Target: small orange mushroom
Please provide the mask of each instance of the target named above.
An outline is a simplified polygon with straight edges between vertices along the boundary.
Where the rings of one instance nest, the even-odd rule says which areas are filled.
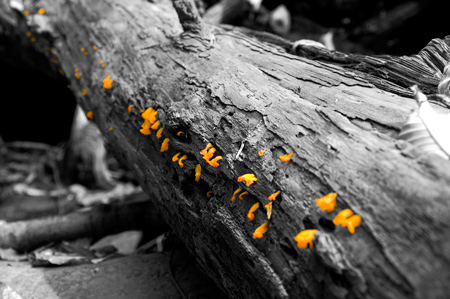
[[[180,168],[183,168],[184,167],[184,163],[183,165],[182,160],[184,160],[188,158],[187,155],[183,155],[178,161]]]
[[[262,238],[264,233],[266,233],[268,230],[268,222],[265,222],[265,223],[258,227],[253,234],[253,238],[255,239],[258,238]]]
[[[353,234],[355,232],[355,228],[359,226],[360,225],[362,220],[360,215],[353,215],[345,220],[342,224],[342,227],[347,227],[349,231],[349,232]]]
[[[87,90],[86,89],[82,89],[82,93],[84,97],[87,93]]]
[[[271,218],[272,210],[272,202],[270,202],[264,206],[266,208],[267,212],[267,218],[269,219]]]
[[[265,150],[260,150],[259,152],[259,156],[263,156],[265,152]]]
[[[30,37],[32,33],[31,32],[27,32],[27,36]]]
[[[179,157],[178,156],[182,153],[180,152],[179,152],[172,157],[172,161],[175,162],[179,160]]]
[[[155,123],[156,119],[156,117],[155,117],[158,112],[156,111],[151,107],[142,112],[141,116],[144,118],[144,123],[141,125],[142,127],[141,133],[148,135],[151,133],[150,127]],[[162,149],[161,147],[161,153],[163,150]]]
[[[308,243],[311,249],[313,248],[313,244],[312,240],[313,240],[317,231],[316,229],[311,229],[309,230],[305,230],[299,233],[294,239],[297,243],[298,248],[307,248]]]
[[[88,52],[86,51],[83,53],[86,55],[88,55]]]
[[[213,191],[212,190],[207,192],[207,197],[211,197],[213,195]]]
[[[337,214],[333,220],[333,222],[336,226],[337,225],[344,223],[346,219],[354,214],[352,210],[350,209],[344,209]]]
[[[201,155],[205,155],[210,147],[212,147],[212,145],[210,142],[206,147],[206,148],[201,151],[200,152]]]
[[[95,50],[99,49],[97,47],[97,46],[94,45],[93,48]]]
[[[102,64],[103,69],[105,66],[106,68],[106,64]]]
[[[204,153],[204,158],[209,164],[209,161],[213,156],[216,150],[215,148],[211,148],[205,155]]]
[[[177,134],[177,136],[179,136],[185,133],[181,131],[180,130]]]
[[[208,161],[209,164],[214,167],[218,167],[220,165],[216,162],[221,159],[222,159],[222,156],[218,156],[213,159],[214,160]]]
[[[113,80],[109,79],[111,78],[111,75],[107,76],[104,80],[103,78],[103,85],[105,89],[110,89],[112,88],[112,84]]]
[[[253,182],[257,181],[257,179],[254,174],[244,174],[238,178],[238,182],[241,182],[243,179],[246,183],[246,186],[249,187]]]
[[[259,208],[259,202],[258,202],[254,204],[250,209],[247,216],[250,221],[253,221],[255,217],[253,213],[255,211]]]
[[[160,152],[163,152],[168,150],[169,146],[170,139],[168,138],[166,138],[162,143],[161,147]]]
[[[157,130],[160,124],[160,121],[159,120],[155,122],[151,127],[151,129],[156,130]]]
[[[283,155],[279,157],[282,162],[285,162],[290,161],[291,158],[294,152],[293,151],[289,154]]]
[[[81,48],[81,50],[80,48],[81,52],[85,52],[85,48]]]
[[[35,43],[36,42],[36,38],[32,37],[34,38],[31,38],[31,42]]]
[[[275,201],[276,197],[280,194],[281,191],[278,191],[274,193],[269,196],[268,199],[271,201]]]
[[[235,199],[236,194],[240,192],[241,191],[243,190],[240,188],[238,188],[233,194],[233,195],[231,200],[234,201]]]
[[[239,195],[239,199],[243,200],[241,199],[244,199],[241,197],[250,193],[247,191],[246,191],[244,192]]]
[[[28,16],[29,12],[30,11],[26,10],[24,12],[24,16]]]
[[[77,79],[80,79],[80,76],[76,71],[75,76]]]
[[[38,12],[38,14],[42,15],[43,14],[45,13],[45,9],[41,8],[40,8]]]
[[[150,108],[145,109],[143,113],[146,113],[145,115],[143,114],[142,117],[147,119],[149,115],[155,111],[156,110],[152,107],[148,107]]]
[[[163,128],[161,128],[157,131],[156,135],[158,139],[162,136]]]
[[[113,129],[113,127],[110,127],[109,130],[112,131]]]
[[[131,112],[132,111],[132,107],[136,106],[134,105],[129,105],[127,109],[128,109],[128,112]]]
[[[146,127],[150,128],[150,124],[151,125],[149,121],[146,119],[145,119],[143,124],[141,126],[142,128]]]
[[[156,116],[159,113],[151,107],[150,107],[143,112],[141,116],[145,119],[148,120],[151,125],[152,125],[157,121]]]
[[[201,166],[202,165],[198,164],[195,169],[195,178],[196,182],[199,182],[201,174]]]
[[[92,111],[88,111],[86,114],[87,118],[92,120],[93,118],[93,112]]]
[[[143,124],[142,130],[141,128],[140,132],[145,135],[150,135],[151,133],[151,129],[150,131],[149,126],[144,126]]]
[[[100,59],[98,63],[101,64],[104,62],[101,60]]]
[[[321,210],[325,210],[329,213],[330,213],[335,209],[337,205],[336,201],[337,193],[330,193],[325,196],[320,198],[315,199],[316,204],[320,207]]]

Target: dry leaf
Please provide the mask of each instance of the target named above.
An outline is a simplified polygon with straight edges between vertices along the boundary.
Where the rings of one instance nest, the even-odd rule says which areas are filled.
[[[414,91],[416,99],[418,102],[419,108],[410,115],[402,128],[398,138],[405,140],[413,144],[423,152],[436,154],[448,159],[450,155],[450,136],[449,132],[450,124],[450,114],[445,115],[439,114],[432,108],[426,96],[416,86],[410,87]]]
[[[443,71],[443,75],[440,82],[438,86],[438,93],[441,94],[445,95],[449,97],[450,97],[450,64],[448,64],[444,69]]]
[[[89,249],[93,251],[104,252],[105,248],[109,251],[111,247],[115,248],[118,253],[125,255],[129,255],[133,253],[136,249],[138,245],[142,238],[142,231],[126,231],[121,233],[113,235],[108,236],[101,239],[91,246]]]

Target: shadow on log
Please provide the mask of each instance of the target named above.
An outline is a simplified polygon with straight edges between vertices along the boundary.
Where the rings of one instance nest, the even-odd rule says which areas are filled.
[[[268,37],[258,39],[248,36],[248,30],[226,26],[215,27],[204,25],[201,35],[183,31],[172,4],[167,1],[40,1],[39,5],[47,9],[44,15],[37,14],[38,6],[21,7],[14,1],[2,0],[0,6],[0,35],[5,44],[18,51],[2,58],[19,59],[30,52],[40,62],[53,60],[51,49],[58,53],[58,64],[48,63],[47,71],[57,74],[60,67],[71,83],[71,87],[84,111],[94,111],[94,120],[117,158],[130,167],[168,223],[191,251],[204,271],[233,298],[441,298],[450,293],[450,257],[448,233],[450,226],[450,162],[439,157],[414,155],[411,146],[395,139],[408,114],[416,105],[405,86],[415,82],[426,92],[435,92],[442,68],[448,59],[448,44],[437,39],[416,57],[359,57],[331,52],[322,53],[326,56],[343,55],[337,63],[331,59],[314,60],[294,55],[279,44],[290,44],[280,39],[278,44],[263,42]],[[274,203],[268,231],[262,239],[252,239],[253,231],[268,219],[261,208],[255,212],[255,220],[251,222],[245,217],[253,203],[267,204],[269,194],[282,191]],[[162,138],[139,133],[143,121],[139,109],[156,108],[163,128]],[[362,224],[353,235],[345,229],[330,224],[336,212],[348,207],[362,217]],[[313,200],[330,192],[338,192],[338,208],[330,214],[320,210]],[[297,249],[294,238],[301,230],[318,229],[313,249]],[[218,168],[210,167],[199,153],[210,141],[217,150],[216,155],[223,157]],[[249,187],[236,181],[244,173],[254,173],[259,180]],[[250,193],[244,199],[231,202],[232,194],[239,186]],[[187,155],[183,169],[171,159],[178,151]],[[426,55],[434,44],[441,45],[438,59]],[[282,164],[278,156],[295,151],[291,161]],[[195,182],[194,169],[199,163],[202,167],[201,181]],[[113,81],[111,90],[103,88],[102,80],[109,75]],[[169,151],[160,153],[161,142],[170,137]],[[34,44],[26,34],[29,30],[36,39]],[[74,68],[79,68],[80,80],[75,78]],[[392,66],[401,80],[390,74]],[[408,62],[424,60],[419,66]],[[257,155],[260,149],[265,149],[265,156]],[[24,9],[30,10],[30,15],[23,17]],[[83,46],[89,51],[88,55],[80,51]],[[382,78],[377,85],[371,78]],[[205,196],[212,189],[214,197]],[[126,107],[136,105],[130,113]],[[243,152],[235,156],[243,144]],[[107,65],[102,68],[99,59]]]

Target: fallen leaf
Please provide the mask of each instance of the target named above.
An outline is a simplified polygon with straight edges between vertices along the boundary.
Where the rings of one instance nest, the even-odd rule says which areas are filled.
[[[113,235],[108,236],[103,238],[91,246],[90,249],[92,251],[101,252],[109,254],[111,253],[111,247],[117,248],[117,253],[121,254],[126,255],[132,254],[136,249],[138,245],[142,238],[142,231],[126,231],[121,233]]]
[[[410,87],[414,92],[419,106],[417,110],[410,114],[406,122],[403,126],[397,139],[402,139],[407,141],[414,145],[424,153],[434,153],[449,160],[450,154],[450,139],[449,135],[450,121],[450,114],[438,114],[431,106],[426,96],[419,90],[417,86]]]

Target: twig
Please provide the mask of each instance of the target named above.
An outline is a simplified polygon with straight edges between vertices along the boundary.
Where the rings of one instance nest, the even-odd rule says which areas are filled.
[[[193,0],[174,0],[173,5],[177,13],[179,19],[184,31],[187,32],[198,33],[202,32],[203,26],[203,22],[196,6]]]
[[[51,150],[52,147],[49,145],[44,143],[25,141],[15,141],[13,142],[9,142],[5,143],[5,146],[8,148],[19,148],[37,150],[47,151]]]
[[[235,159],[239,159],[238,158],[242,151],[244,147],[245,140],[243,141],[242,142],[240,148],[237,154],[236,155]]]

